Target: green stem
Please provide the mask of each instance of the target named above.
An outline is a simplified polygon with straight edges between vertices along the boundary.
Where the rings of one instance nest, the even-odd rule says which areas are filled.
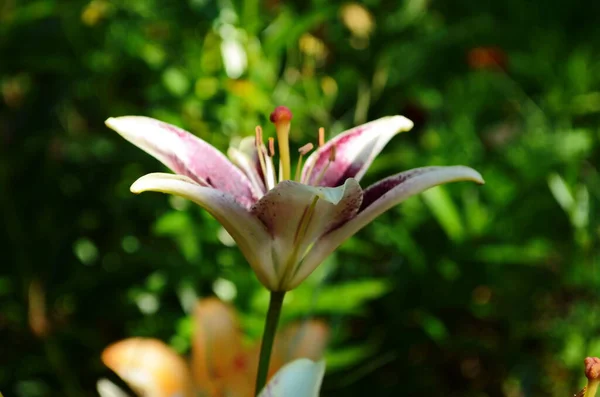
[[[589,380],[588,383],[584,396],[585,397],[594,397],[596,394],[600,381],[595,379],[593,380]]]
[[[272,349],[281,312],[281,310],[285,295],[285,291],[272,291],[262,339],[259,362],[258,371],[256,381],[255,395],[258,395],[265,385],[267,379]]]

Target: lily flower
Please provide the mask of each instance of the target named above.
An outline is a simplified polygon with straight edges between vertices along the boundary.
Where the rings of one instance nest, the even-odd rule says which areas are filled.
[[[323,129],[319,129],[319,145],[303,164],[303,158],[314,148],[311,143],[300,148],[296,169],[293,178],[288,140],[292,115],[287,107],[279,106],[271,115],[271,121],[275,124],[279,162],[278,167],[274,166],[275,140],[269,137],[268,145],[263,144],[262,129],[257,127],[255,139],[245,139],[239,148],[230,148],[228,154],[231,160],[205,141],[175,126],[148,117],[128,116],[107,119],[106,125],[169,167],[176,174],[154,173],[143,176],[130,187],[132,192],[156,191],[177,195],[193,201],[209,212],[230,234],[264,286],[270,290],[284,292],[295,288],[342,243],[387,210],[408,198],[434,186],[455,181],[472,181],[483,184],[483,179],[477,171],[465,166],[433,167],[416,168],[390,176],[362,190],[359,182],[377,155],[396,133],[410,130],[414,123],[402,116],[385,117],[348,130],[325,142]]]
[[[200,395],[210,397],[245,397],[253,395],[257,366],[257,346],[245,346],[237,317],[231,307],[215,298],[208,298],[199,302],[194,313],[194,331],[190,364],[162,341],[150,338],[129,338],[112,344],[102,352],[102,361],[128,384],[133,390],[146,397],[191,397]],[[267,386],[263,395],[295,395],[276,392],[281,386],[281,378],[285,379],[284,385],[289,383],[289,379],[312,377],[317,391],[323,375],[324,364],[313,363],[322,357],[330,329],[322,322],[315,319],[287,326],[276,338],[270,374],[273,383]],[[286,369],[294,359],[293,369]],[[302,393],[297,396],[317,395]],[[281,372],[276,374],[281,367]]]

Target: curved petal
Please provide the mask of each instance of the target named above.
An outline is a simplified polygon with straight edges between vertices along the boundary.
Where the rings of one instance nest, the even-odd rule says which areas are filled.
[[[271,190],[252,207],[251,212],[262,221],[272,236],[272,253],[275,270],[279,282],[277,290],[287,290],[286,284],[297,270],[296,265],[312,243],[328,231],[354,217],[360,207],[362,199],[362,190],[355,180],[349,178],[344,185],[336,188],[314,187],[288,180],[281,182]]]
[[[187,176],[202,185],[207,184],[215,189],[231,194],[242,206],[249,207],[260,197],[260,192],[256,191],[246,176],[237,168],[220,152],[211,145],[192,134],[175,126],[148,117],[136,116],[125,116],[106,119],[106,125],[117,132],[129,141],[160,161],[176,173]]]
[[[303,168],[302,175],[302,181],[310,185],[315,185],[320,177],[318,185],[334,187],[339,185],[349,178],[360,180],[374,159],[396,133],[410,130],[413,126],[413,122],[402,116],[391,116],[382,118],[354,128],[340,134],[326,143],[310,155]],[[335,160],[328,165],[331,153],[335,146]]]
[[[432,187],[450,182],[463,181],[472,181],[483,185],[484,181],[478,172],[468,167],[462,166],[452,166],[450,167],[427,167],[414,169],[391,176],[376,183],[364,191],[363,204],[359,213],[351,220],[319,239],[305,257],[299,271],[290,283],[290,289],[296,286],[309,274],[305,274],[308,270],[317,266],[342,243],[384,212],[408,198]]]
[[[130,338],[115,343],[104,350],[101,357],[104,364],[116,373],[133,389],[148,397],[167,397],[178,396],[193,397],[193,388],[189,371],[185,360],[159,340],[142,338]]]
[[[325,370],[325,362],[322,360],[318,362],[314,362],[308,359],[298,359],[288,364],[281,368],[261,392],[258,397],[318,397]]]
[[[204,208],[223,226],[236,242],[246,259],[252,267],[260,281],[268,288],[277,285],[269,250],[271,239],[263,224],[235,201],[229,194],[210,188],[199,185],[189,178],[181,175],[158,173],[152,173],[139,178],[130,188],[133,193],[140,193],[146,191],[155,191],[177,195],[190,200]]]
[[[269,156],[266,146],[262,143],[260,147],[264,161],[264,165],[265,169],[263,170],[258,154],[259,152],[256,146],[256,137],[245,137],[240,141],[239,149],[247,158],[251,159],[251,162],[259,178],[266,186],[265,192],[271,189],[276,185],[276,176],[272,157]]]
[[[242,151],[232,147],[228,148],[228,155],[232,162],[243,171],[248,178],[256,192],[260,192],[260,196],[264,195],[266,191],[265,185],[259,173],[255,163],[253,159],[244,153]]]
[[[329,337],[329,327],[325,322],[318,320],[308,320],[306,321],[293,323],[283,329],[276,337],[273,349],[269,371],[271,375],[278,371],[284,364],[299,358],[307,358],[316,361],[320,360],[323,356]]]
[[[194,311],[194,330],[192,344],[192,371],[196,385],[208,395],[221,395],[223,388],[227,386],[232,375],[245,370],[246,358],[242,343],[242,335],[237,317],[233,308],[216,298],[207,298],[198,302]]]

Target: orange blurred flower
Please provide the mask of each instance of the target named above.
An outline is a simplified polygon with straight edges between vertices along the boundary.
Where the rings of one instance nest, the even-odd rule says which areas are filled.
[[[506,53],[500,47],[477,47],[470,50],[467,57],[468,65],[473,69],[490,69],[499,68],[505,70],[507,66],[508,60]]]
[[[136,391],[146,397],[170,397],[176,395],[184,397],[192,397],[198,395],[217,397],[245,397],[253,395],[258,361],[259,346],[245,347],[242,340],[243,337],[236,314],[232,307],[215,298],[207,298],[198,303],[194,313],[194,330],[191,360],[189,364],[186,360],[161,341],[149,338],[129,338],[115,343],[106,348],[102,354],[102,361]],[[310,320],[305,322],[292,324],[279,333],[275,341],[269,373],[269,378],[286,363],[298,358],[308,358],[316,362],[322,357],[330,331],[324,321]]]

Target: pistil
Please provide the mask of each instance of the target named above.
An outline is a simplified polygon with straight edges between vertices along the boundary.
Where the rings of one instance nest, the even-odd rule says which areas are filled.
[[[289,134],[292,115],[291,111],[286,106],[278,106],[270,116],[270,121],[275,124],[279,149],[279,155],[281,172],[280,179],[283,180],[289,180],[291,177],[291,168],[289,146]]]

